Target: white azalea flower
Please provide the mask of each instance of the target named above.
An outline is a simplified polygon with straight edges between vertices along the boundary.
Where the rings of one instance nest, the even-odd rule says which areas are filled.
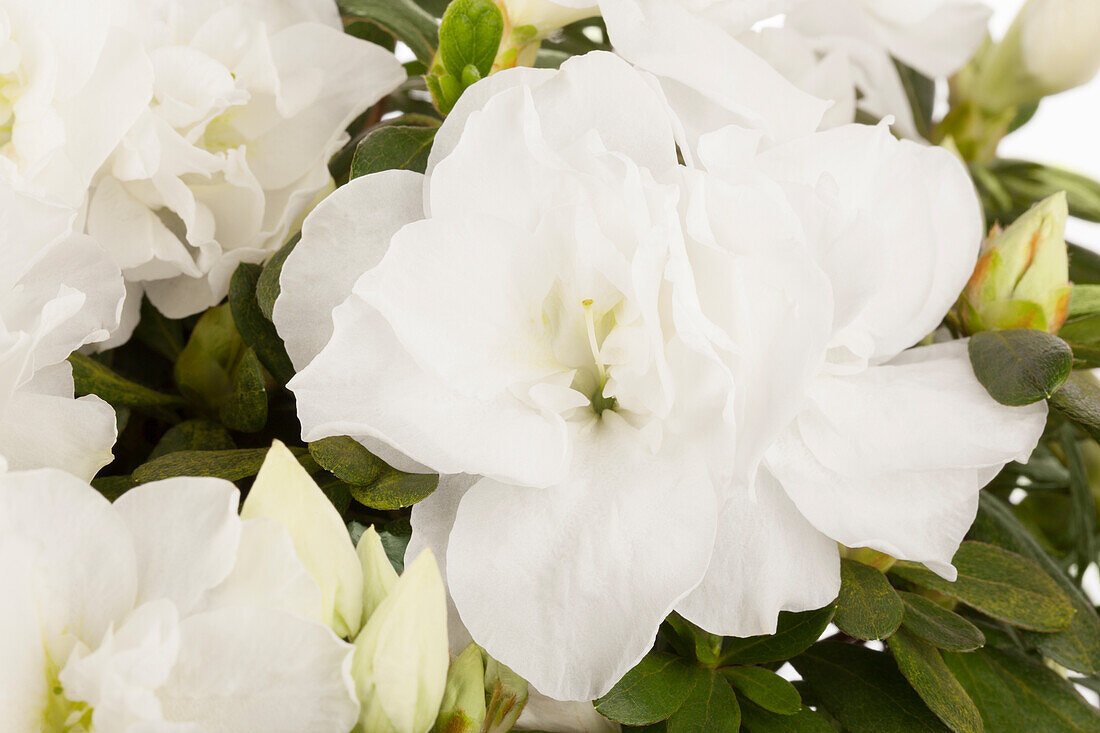
[[[698,140],[699,169],[677,164],[675,138],[681,129],[653,78],[606,54],[588,54],[553,71],[517,70],[495,75],[469,88],[436,136],[427,176],[395,170],[353,181],[322,203],[306,221],[302,240],[285,264],[274,318],[300,374],[292,381],[306,440],[349,434],[401,469],[452,473],[413,512],[413,552],[429,545],[440,559],[457,612],[473,639],[551,698],[589,701],[605,691],[649,649],[660,621],[675,608],[715,633],[757,634],[773,630],[778,611],[819,607],[834,599],[839,585],[838,541],[880,547],[948,573],[951,556],[973,516],[977,490],[1001,465],[1030,451],[1041,432],[1045,407],[1012,410],[995,404],[974,379],[961,344],[901,353],[935,327],[966,281],[978,253],[980,213],[966,174],[945,152],[890,141],[886,130],[854,125],[764,149],[764,133],[729,127]],[[952,450],[931,458],[907,440],[914,420],[937,430]],[[966,403],[984,425],[932,408]],[[468,640],[452,631],[453,649]]]
[[[345,733],[354,723],[358,712],[349,672],[352,649],[321,623],[319,591],[296,558],[289,537],[278,525],[265,519],[241,522],[236,513],[239,492],[226,481],[202,478],[170,479],[133,488],[112,505],[88,485],[60,471],[44,470],[0,474],[0,655],[0,729],[14,733],[57,731],[113,733],[127,731],[265,731]]]
[[[71,367],[65,360],[77,347],[105,340],[118,321],[124,291],[120,271],[91,238],[71,231],[77,212],[15,191],[9,184],[0,184],[0,315],[0,460],[12,469],[56,467],[88,479],[111,460],[116,431],[114,410],[95,395],[75,399]]]
[[[326,163],[347,139],[345,128],[360,113],[403,81],[405,75],[398,61],[386,50],[343,33],[335,5],[327,0],[258,3],[245,0],[161,0],[138,7],[129,24],[143,36],[155,74],[152,101],[97,178],[88,208],[87,229],[109,249],[131,283],[142,283],[153,304],[171,318],[199,312],[224,297],[231,274],[241,261],[260,262],[284,242],[294,223],[331,184]]]
[[[151,92],[152,71],[137,37],[117,26],[128,6],[128,0],[107,0],[95,3],[66,0],[6,0],[0,7],[0,173],[6,181],[31,192],[77,206],[82,203],[93,175],[146,106]]]

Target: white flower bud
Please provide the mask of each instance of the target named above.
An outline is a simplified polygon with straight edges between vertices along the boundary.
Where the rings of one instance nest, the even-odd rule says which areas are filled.
[[[1088,83],[1100,68],[1100,3],[1095,0],[1030,0],[1024,7],[1017,22],[1020,26],[1020,43],[1023,60],[1027,70],[1045,89],[1045,95],[1061,92]]]
[[[508,28],[515,29],[530,26],[535,27],[537,37],[544,37],[555,30],[579,20],[599,14],[598,6],[588,0],[561,0],[557,2],[553,0],[497,0],[505,17]]]
[[[386,554],[377,531],[371,526],[366,529],[355,548],[362,568],[363,582],[363,606],[362,617],[364,624],[387,596],[399,579]]]

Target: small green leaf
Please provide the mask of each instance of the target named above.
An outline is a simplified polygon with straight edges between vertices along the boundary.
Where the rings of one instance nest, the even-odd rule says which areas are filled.
[[[823,717],[809,708],[804,707],[793,715],[783,715],[770,712],[741,697],[739,701],[742,715],[742,728],[750,733],[837,733],[832,725]]]
[[[889,655],[860,646],[824,640],[790,661],[825,709],[839,720],[850,733],[941,733],[948,730],[926,706],[898,671]]]
[[[865,640],[876,640],[885,638],[894,632],[902,622],[903,608],[901,600],[882,572],[864,564],[844,558],[841,562],[841,588],[836,604],[836,613],[833,622],[843,631],[853,637]]]
[[[715,670],[696,668],[693,672],[695,684],[681,706],[667,720],[667,733],[736,733],[740,726],[740,709],[736,696],[727,681]]]
[[[272,256],[264,266],[256,284],[256,298],[258,306],[265,317],[270,321],[273,317],[273,308],[281,289],[280,282],[281,271],[286,259],[300,240],[301,234],[297,233]]]
[[[351,167],[351,179],[385,170],[398,169],[424,172],[437,128],[426,126],[387,125],[375,129],[360,141],[356,148]]]
[[[452,0],[444,13],[439,31],[439,56],[446,71],[457,79],[461,79],[466,66],[471,64],[482,77],[488,76],[500,46],[504,26],[503,15],[495,3],[490,0]]]
[[[835,604],[829,604],[823,608],[799,613],[783,612],[779,614],[776,632],[771,635],[763,635],[740,638],[727,638],[724,646],[722,659],[722,663],[751,664],[764,664],[773,662],[784,661],[800,653],[818,640],[825,629],[833,619],[836,609]]]
[[[1074,284],[1071,291],[1071,297],[1067,313],[1068,319],[1100,313],[1100,285],[1087,284]]]
[[[408,518],[401,518],[390,522],[377,530],[382,544],[388,558],[398,574],[402,573],[404,569],[404,558],[407,547],[411,539],[412,529]]]
[[[1078,245],[1067,243],[1069,255],[1069,277],[1076,287],[1083,283],[1100,283],[1100,255]]]
[[[410,0],[339,0],[339,6],[342,13],[372,22],[379,26],[409,47],[420,61],[426,65],[431,64],[435,51],[437,28],[434,18]]]
[[[182,321],[169,319],[160,313],[147,298],[143,298],[138,323],[134,330],[133,337],[171,362],[175,361],[185,344]]]
[[[938,648],[953,651],[962,652],[971,651],[982,646],[986,642],[982,632],[968,620],[924,597],[909,592],[898,592],[905,606],[905,611],[902,626],[916,636]]]
[[[295,374],[293,366],[286,352],[283,342],[272,323],[263,313],[258,303],[256,292],[260,276],[263,268],[258,264],[241,263],[231,278],[228,294],[230,308],[238,331],[245,344],[252,348],[262,364],[284,386]]]
[[[1050,404],[1067,417],[1086,431],[1095,439],[1100,440],[1100,384],[1090,372],[1074,371],[1063,385],[1050,399]]]
[[[945,653],[944,661],[975,703],[989,731],[1048,731],[1062,733],[1094,733],[1100,729],[1100,711],[1087,704],[1069,684],[1053,671],[1017,653],[988,647],[969,653]]]
[[[766,710],[783,715],[792,715],[798,712],[802,707],[801,697],[793,685],[774,672],[763,667],[745,666],[724,667],[720,671],[739,693]]]
[[[265,426],[268,413],[268,404],[261,364],[253,349],[247,347],[231,372],[232,391],[228,399],[219,409],[219,417],[224,424],[231,429],[243,432],[257,432]]]
[[[1032,560],[994,545],[971,541],[962,542],[953,562],[958,571],[957,581],[949,582],[916,563],[898,562],[890,571],[906,580],[948,595],[992,617],[1022,628],[1038,631],[1058,631],[1067,627],[1074,616],[1073,606],[1058,584]]]
[[[128,475],[121,475],[119,476],[101,476],[92,479],[91,484],[99,493],[112,502],[118,498],[127,491],[137,485],[132,476]]]
[[[171,453],[182,451],[208,451],[231,450],[236,447],[229,433],[222,425],[208,420],[197,419],[181,422],[166,431],[149,456],[150,460]]]
[[[694,668],[677,657],[657,652],[652,652],[647,655],[617,683],[607,694],[595,701],[595,709],[605,717],[621,723],[638,726],[647,725],[667,719],[681,707],[695,685]]]
[[[220,450],[215,451],[197,450],[180,451],[167,454],[143,464],[133,471],[133,478],[138,483],[143,483],[180,476],[210,476],[235,481],[255,475],[259,470],[267,453],[267,448]]]
[[[1069,626],[1057,633],[1021,632],[1025,639],[1036,645],[1046,656],[1071,669],[1088,674],[1100,672],[1100,617],[1087,597],[1066,575],[1058,565],[1042,548],[1002,501],[987,492],[981,492],[979,513],[971,532],[972,538],[996,544],[1033,560],[1054,580],[1070,600],[1076,612]]]
[[[929,708],[955,733],[982,733],[984,729],[982,718],[977,708],[960,683],[953,677],[937,649],[919,639],[902,628],[889,641],[889,646],[899,670]]]
[[[348,436],[334,436],[313,442],[308,445],[309,453],[320,466],[349,484],[369,485],[373,483],[388,466],[372,454],[362,445]]]
[[[177,385],[184,396],[214,414],[231,398],[234,387],[230,371],[239,359],[245,347],[238,333],[229,307],[225,305],[207,310],[200,318],[174,366],[174,375]]]
[[[385,466],[379,478],[369,485],[349,485],[352,496],[359,503],[374,509],[385,510],[395,510],[411,506],[428,497],[438,486],[438,476],[434,474],[415,474],[407,473]]]
[[[1052,396],[1066,380],[1072,368],[1073,354],[1069,346],[1057,337],[1042,331],[1027,329],[980,332],[971,337],[968,346],[971,363],[978,379],[992,397],[1002,404],[1013,406],[1027,405]]]
[[[95,394],[114,407],[157,408],[170,408],[182,406],[185,402],[179,396],[164,394],[122,377],[99,361],[75,351],[68,359],[72,369],[76,396]]]

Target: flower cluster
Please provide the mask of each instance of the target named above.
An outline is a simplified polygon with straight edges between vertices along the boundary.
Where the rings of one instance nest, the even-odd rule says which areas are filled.
[[[1100,183],[1059,168],[997,157],[999,140],[1028,121],[1040,99],[1089,81],[1100,63],[1086,42],[1100,15],[1077,0],[1029,0],[1003,39],[989,37],[990,8],[978,0],[450,0],[123,0],[0,0],[0,401],[0,729],[17,733],[447,733],[795,730],[984,730],[1100,727],[1100,712],[1077,694],[1100,674],[1100,614],[1081,588],[1100,563],[1100,383],[1087,370],[1100,367],[1100,258],[1064,241],[1069,217],[1100,221]]]

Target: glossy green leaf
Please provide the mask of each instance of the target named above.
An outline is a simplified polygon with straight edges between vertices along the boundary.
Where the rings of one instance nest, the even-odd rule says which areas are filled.
[[[256,298],[258,306],[265,317],[271,321],[273,315],[273,308],[281,289],[280,282],[281,271],[286,259],[300,240],[300,233],[297,233],[272,256],[264,266],[256,284]]]
[[[988,647],[969,653],[945,653],[944,661],[977,706],[989,732],[1012,731],[1075,733],[1094,733],[1100,730],[1100,712],[1086,703],[1072,687],[1052,670],[1017,653]]]
[[[1055,581],[1032,560],[994,545],[968,540],[962,544],[953,561],[958,571],[957,581],[951,583],[916,563],[899,562],[890,571],[909,581],[948,595],[990,616],[1022,628],[1038,631],[1056,631],[1066,628],[1073,618],[1074,610],[1071,602]]]
[[[726,679],[714,670],[697,668],[693,672],[696,682],[681,706],[667,720],[667,733],[734,733],[740,729],[740,709],[737,698]]]
[[[901,673],[929,708],[955,733],[982,733],[984,729],[982,718],[977,708],[962,686],[951,674],[938,650],[901,628],[889,641],[889,648]]]
[[[696,683],[694,668],[679,658],[664,653],[652,652],[647,655],[617,683],[607,694],[595,701],[595,709],[605,717],[621,723],[638,726],[651,724],[667,719],[681,707]]]
[[[720,671],[739,693],[766,710],[783,715],[793,715],[803,707],[799,693],[791,683],[769,669],[752,666],[723,667]]]
[[[1086,674],[1100,672],[1100,618],[1088,598],[1065,574],[1054,559],[1043,550],[1035,539],[1013,514],[1005,503],[988,492],[981,492],[978,517],[969,535],[975,539],[995,544],[1034,560],[1054,580],[1071,602],[1076,612],[1067,628],[1057,633],[1037,633],[1022,631],[1024,638],[1034,644],[1048,657],[1069,668]]]
[[[257,432],[266,425],[268,410],[268,404],[261,364],[253,349],[247,347],[237,361],[230,374],[232,390],[228,398],[219,409],[219,417],[224,424],[231,429],[243,432]]]
[[[342,13],[369,21],[379,26],[409,47],[420,61],[426,65],[430,64],[435,53],[437,30],[435,19],[410,0],[337,0]]]
[[[901,674],[889,655],[860,646],[824,640],[790,661],[824,707],[852,733],[942,733],[948,729],[927,707]]]
[[[804,707],[792,715],[777,714],[763,709],[741,696],[739,700],[742,717],[742,729],[752,733],[837,733],[832,725],[823,717],[808,707]]]
[[[963,617],[922,596],[906,592],[899,592],[905,608],[902,626],[914,635],[940,649],[962,652],[971,651],[982,646],[986,640],[980,629]]]
[[[349,484],[352,497],[361,504],[378,510],[395,510],[411,506],[428,497],[438,485],[438,476],[434,474],[415,474],[407,473],[385,466],[378,478],[369,485]]]
[[[256,293],[259,280],[263,268],[257,264],[241,263],[231,278],[228,294],[229,305],[238,331],[245,344],[251,347],[263,365],[279,383],[285,385],[294,375],[294,368],[286,352],[285,347],[273,324],[263,313],[258,303]]]
[[[433,127],[394,124],[380,127],[374,130],[361,140],[357,146],[352,162],[350,176],[354,178],[382,171],[394,169],[408,170],[424,173],[432,144],[437,130]]]
[[[312,442],[308,446],[309,453],[321,467],[350,484],[368,485],[374,482],[388,466],[355,440],[347,436],[335,436]]]
[[[818,640],[825,629],[833,619],[835,612],[835,604],[829,604],[823,608],[799,613],[783,612],[779,614],[776,632],[771,635],[763,635],[740,638],[728,638],[725,643],[722,657],[723,663],[750,664],[763,664],[773,662],[784,661],[800,653]]]
[[[968,346],[971,363],[978,379],[992,397],[1002,404],[1016,406],[1030,404],[1049,397],[1063,384],[1069,375],[1073,364],[1073,354],[1068,345],[1057,337],[1042,331],[1027,329],[1004,330],[980,332],[971,337]]]
[[[439,56],[446,71],[456,79],[462,78],[464,69],[469,65],[473,66],[481,77],[488,76],[500,46],[504,25],[503,17],[499,7],[491,0],[452,0],[444,13],[439,30]]]
[[[231,437],[223,425],[207,420],[198,419],[181,422],[166,431],[149,456],[150,460],[171,453],[182,451],[210,451],[231,450],[236,447]]]
[[[76,396],[94,394],[115,407],[154,408],[170,408],[182,406],[185,402],[181,397],[162,393],[144,386],[121,376],[102,363],[76,351],[67,358],[72,368]]]
[[[865,640],[884,639],[895,631],[902,622],[903,608],[901,600],[882,572],[865,564],[849,559],[842,559],[841,564],[841,588],[836,604],[836,613],[833,622],[848,635]]]

